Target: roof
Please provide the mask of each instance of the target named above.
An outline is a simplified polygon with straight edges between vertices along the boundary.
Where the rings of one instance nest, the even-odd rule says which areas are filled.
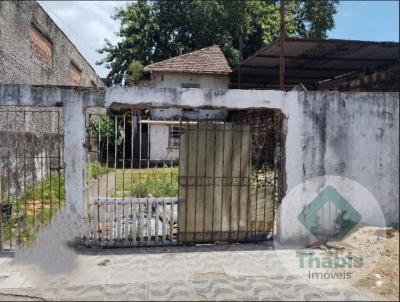
[[[377,69],[381,67],[397,64],[400,62],[399,57],[399,43],[393,42],[379,42],[331,39],[326,40],[312,39],[295,39],[285,39],[285,88],[290,88],[301,83],[305,85],[318,83],[324,81],[337,78],[346,74]],[[239,66],[235,68],[231,76],[231,86],[237,87],[239,78],[238,74],[240,69],[241,88],[267,88],[274,89],[279,88],[279,69],[280,53],[279,40],[275,40],[242,62]]]
[[[232,71],[224,55],[219,46],[214,45],[193,52],[175,57],[159,62],[146,66],[144,71],[161,72],[159,71],[168,72],[180,72],[195,73],[218,74],[227,74]]]

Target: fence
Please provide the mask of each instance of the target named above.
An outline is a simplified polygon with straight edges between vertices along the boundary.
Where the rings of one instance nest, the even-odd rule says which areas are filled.
[[[24,245],[32,242],[41,226],[49,222],[57,210],[64,205],[64,181],[62,165],[63,137],[61,129],[61,112],[59,108],[41,108],[6,106],[0,106],[0,206],[1,210],[0,217],[0,248],[12,249],[19,245]]]
[[[118,246],[159,245],[200,242],[262,240],[272,237],[275,204],[278,200],[278,170],[279,156],[276,147],[279,143],[279,135],[275,128],[279,114],[263,110],[258,112],[259,119],[249,118],[247,111],[235,112],[226,112],[227,118],[223,120],[186,118],[175,109],[164,109],[163,117],[153,113],[158,111],[125,109],[110,115],[91,114],[86,121],[87,170],[85,174],[87,189],[87,217],[90,229],[83,239],[84,244],[98,244],[104,246]]]
[[[220,241],[243,241],[264,240],[272,237],[275,209],[280,200],[283,184],[282,179],[281,114],[272,110],[240,110],[208,108],[185,114],[185,108],[173,107],[156,110],[157,106],[115,106],[106,114],[91,110],[101,92],[62,90],[41,92],[40,88],[29,88],[31,92],[26,94],[21,101],[8,101],[8,93],[2,103],[22,105],[4,110],[6,123],[1,132],[2,156],[1,202],[3,208],[1,220],[3,248],[13,248],[17,245],[32,243],[40,227],[49,222],[57,209],[64,206],[64,198],[74,214],[88,222],[89,231],[76,237],[80,243],[107,246],[141,246],[215,242]],[[63,108],[40,108],[31,106],[37,104],[62,104]],[[219,111],[210,118],[207,114]]]

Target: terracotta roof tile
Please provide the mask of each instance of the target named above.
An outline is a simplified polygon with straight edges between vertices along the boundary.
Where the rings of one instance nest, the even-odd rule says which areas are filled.
[[[224,74],[232,72],[225,57],[219,46],[214,45],[209,47],[205,48],[186,54],[185,54],[159,62],[146,66],[144,70],[151,71],[183,72],[194,73]]]

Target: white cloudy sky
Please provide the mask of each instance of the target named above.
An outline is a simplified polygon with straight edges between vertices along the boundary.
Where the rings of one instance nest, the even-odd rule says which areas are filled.
[[[113,33],[118,31],[119,27],[119,22],[110,18],[118,7],[125,6],[128,1],[37,1],[69,38],[101,77],[107,76],[107,69],[94,63],[103,57],[95,50],[101,48],[104,44],[105,37],[112,42],[118,42],[118,37]]]
[[[55,22],[66,34],[101,77],[107,76],[107,69],[103,66],[98,66],[94,63],[103,57],[95,50],[103,47],[105,37],[112,42],[118,42],[118,37],[113,33],[118,31],[119,27],[119,22],[111,18],[117,8],[124,6],[130,1],[38,1]],[[339,1],[338,12],[335,16],[335,28],[327,33],[329,38],[362,40],[379,41],[399,41],[399,1]]]

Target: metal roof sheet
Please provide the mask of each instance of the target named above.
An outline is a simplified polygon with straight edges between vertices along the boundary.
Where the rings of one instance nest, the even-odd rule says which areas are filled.
[[[301,83],[304,84],[314,84],[325,80],[334,79],[346,74],[376,69],[388,65],[398,64],[400,62],[398,42],[379,42],[331,39],[329,40],[291,38],[285,40],[285,88],[289,88]],[[235,68],[231,76],[231,83],[234,87],[238,82],[238,74],[240,69],[241,77],[241,88],[275,88],[279,87],[279,67],[280,53],[279,40],[274,40],[252,56],[243,61],[240,65]]]

